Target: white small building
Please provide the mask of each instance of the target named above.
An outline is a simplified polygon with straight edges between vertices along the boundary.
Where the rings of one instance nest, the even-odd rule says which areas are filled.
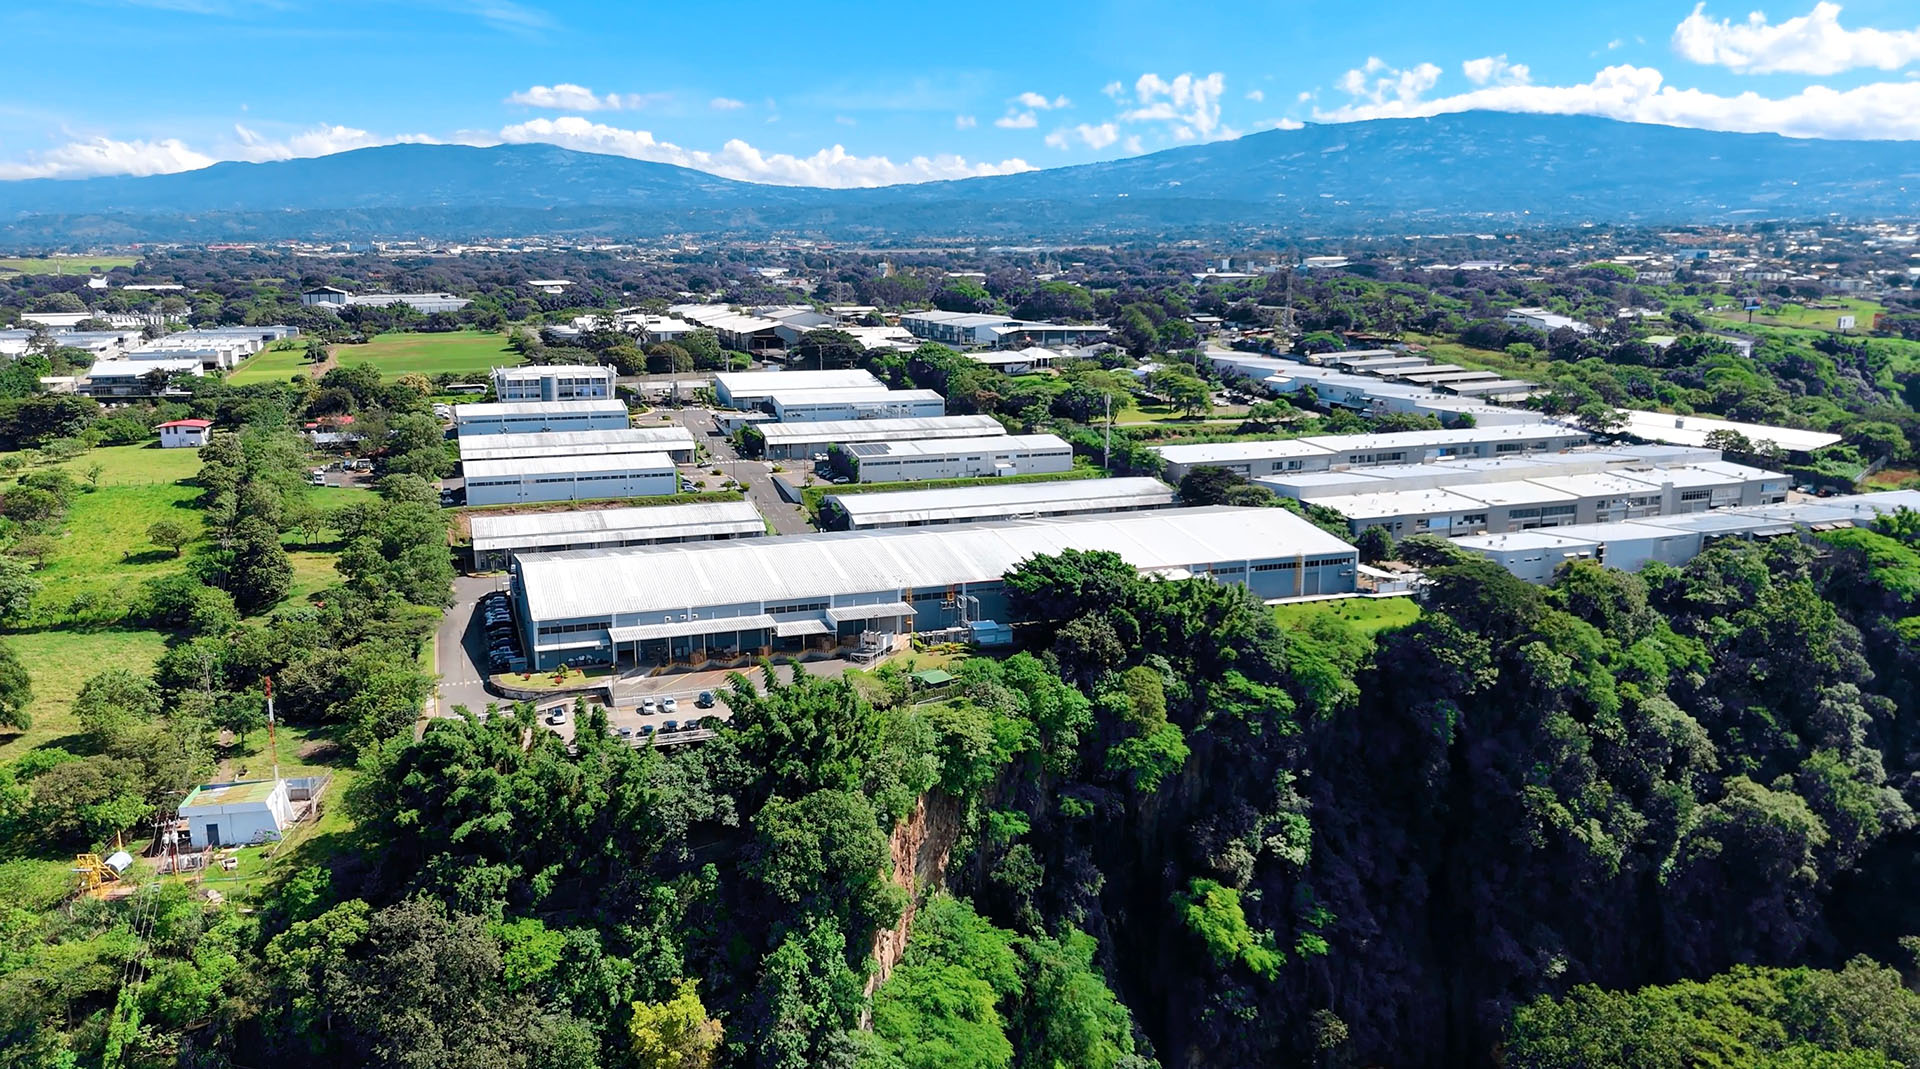
[[[937,392],[930,390],[896,390],[881,387],[840,391],[818,390],[775,393],[769,400],[776,418],[781,423],[938,417],[945,415],[945,398]]]
[[[492,369],[492,380],[499,401],[557,401],[612,398],[614,383],[614,369],[601,365],[528,365]]]
[[[159,440],[162,448],[199,448],[208,444],[211,437],[212,420],[204,419],[181,419],[158,424]]]
[[[179,818],[187,823],[192,847],[198,848],[241,845],[279,840],[294,818],[286,781],[276,779],[209,784],[197,787],[179,807]]]
[[[1582,335],[1594,333],[1593,327],[1579,320],[1536,307],[1518,307],[1507,312],[1502,320],[1509,325],[1531,328],[1549,334],[1560,329],[1568,329]]]
[[[574,500],[590,500],[669,495],[678,490],[678,476],[672,460],[663,453],[531,457],[474,462],[463,465],[468,506],[481,506]]]
[[[856,481],[867,483],[879,483],[962,478],[1008,476],[1065,472],[1072,469],[1072,448],[1066,441],[1052,434],[1006,435],[982,438],[863,443],[846,446],[843,451],[852,459]]]
[[[479,434],[503,434],[625,429],[630,425],[628,410],[622,402],[613,400],[531,401],[457,405],[455,412],[458,432],[462,437]]]
[[[571,280],[557,279],[530,279],[525,284],[529,287],[545,295],[561,295],[574,284]]]

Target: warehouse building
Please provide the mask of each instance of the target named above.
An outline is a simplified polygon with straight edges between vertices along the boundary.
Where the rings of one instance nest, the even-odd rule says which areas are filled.
[[[1696,415],[1678,415],[1637,410],[1620,410],[1627,420],[1620,434],[1648,441],[1681,445],[1704,446],[1715,432],[1739,436],[1756,448],[1774,446],[1797,458],[1842,441],[1840,434],[1733,421]]]
[[[768,401],[778,423],[815,422],[874,419],[926,418],[945,415],[945,398],[937,392],[930,390],[895,390],[883,387],[841,390],[805,390],[794,392],[780,391],[773,394]]]
[[[602,430],[480,435],[461,438],[459,445],[461,462],[589,454],[644,453],[666,453],[677,463],[692,463],[696,443],[690,431],[677,424],[659,426]]]
[[[1114,513],[1171,507],[1177,502],[1174,490],[1157,480],[1143,477],[1099,478],[1031,483],[998,483],[938,489],[836,494],[826,497],[821,510],[823,522],[837,530],[864,530],[1100,513]]]
[[[678,491],[678,476],[672,460],[662,453],[578,455],[476,461],[465,466],[466,504],[475,506],[668,495]]]
[[[1564,475],[1545,475],[1495,482],[1397,488],[1390,479],[1380,490],[1349,494],[1309,495],[1304,499],[1343,514],[1356,534],[1368,527],[1382,527],[1395,537],[1429,533],[1451,537],[1593,523],[1609,523],[1703,511],[1713,508],[1775,504],[1785,500],[1789,482],[1786,475],[1724,462],[1699,465],[1629,468]]]
[[[1260,598],[1353,591],[1358,563],[1353,547],[1282,509],[1212,507],[893,530],[868,531],[519,556],[512,586],[525,646],[538,668],[581,663],[745,665],[762,656],[833,655],[860,644],[887,644],[910,632],[946,629],[983,621],[1012,622],[1002,578],[1027,559],[1072,549],[1113,551],[1142,572],[1174,578],[1207,578],[1249,587]]]
[[[1606,449],[1584,448],[1562,452],[1501,457],[1450,458],[1417,463],[1349,467],[1323,471],[1292,472],[1260,477],[1253,481],[1283,496],[1306,501],[1336,495],[1506,482],[1549,476],[1586,474],[1628,469],[1668,468],[1720,463],[1718,450],[1652,445]]]
[[[1054,434],[1004,435],[979,438],[857,443],[834,452],[836,466],[845,461],[857,482],[876,483],[1039,474],[1071,471],[1072,447]]]
[[[1006,433],[1003,425],[990,415],[972,415],[913,418],[749,424],[744,437],[757,441],[764,456],[772,460],[806,459],[828,451],[834,446],[864,442],[925,440],[998,436]]]
[[[504,367],[492,369],[492,382],[499,401],[553,401],[606,399],[614,396],[614,369],[600,365],[562,366],[530,366]]]
[[[1074,325],[1027,321],[999,314],[931,310],[902,314],[898,324],[917,338],[957,346],[983,345],[1016,349],[1032,347],[1070,347],[1097,343],[1107,338],[1111,328],[1104,325]]]
[[[844,390],[884,388],[885,384],[866,370],[722,372],[713,375],[715,394],[720,406],[741,410],[763,408],[768,410],[773,394],[815,390]]]
[[[1165,446],[1156,449],[1165,461],[1168,480],[1176,482],[1197,466],[1220,467],[1250,478],[1289,472],[1336,470],[1358,466],[1418,463],[1450,458],[1511,456],[1549,453],[1583,446],[1592,440],[1588,432],[1557,424],[1534,421],[1525,423],[1454,429],[1315,436],[1291,439]]]
[[[1619,570],[1636,571],[1655,561],[1681,567],[1720,538],[1763,538],[1873,524],[1878,517],[1902,508],[1920,508],[1920,490],[1856,495],[1615,523],[1575,525],[1543,532],[1474,535],[1453,540],[1453,545],[1493,561],[1520,578],[1537,583],[1549,582],[1559,567],[1571,560],[1588,559]]]
[[[624,429],[629,426],[628,410],[620,400],[603,400],[506,402],[459,405],[454,408],[458,432],[462,436],[564,432]]]
[[[660,544],[759,537],[767,533],[765,521],[749,501],[727,501],[604,509],[579,509],[557,512],[505,515],[474,514],[469,518],[476,571],[504,570],[515,554],[605,549]]]

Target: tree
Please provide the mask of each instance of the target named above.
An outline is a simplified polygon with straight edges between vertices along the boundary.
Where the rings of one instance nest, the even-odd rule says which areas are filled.
[[[680,980],[672,998],[662,1003],[633,1003],[629,1031],[632,1054],[642,1069],[709,1069],[725,1033],[721,1023],[710,1018],[698,995],[695,981]]]
[[[0,727],[9,727],[23,731],[33,724],[29,708],[34,698],[31,677],[11,645],[0,643]]]
[[[1585,403],[1575,413],[1577,422],[1583,429],[1595,434],[1611,434],[1617,432],[1628,425],[1628,416],[1616,407],[1605,402],[1596,400]]]
[[[108,668],[88,678],[75,698],[72,711],[84,731],[104,745],[110,746],[133,728],[157,718],[161,710],[161,696],[150,677],[122,668]]]
[[[1393,555],[1393,540],[1390,533],[1382,526],[1368,526],[1353,540],[1361,561],[1370,564],[1392,559]]]
[[[15,621],[22,619],[29,613],[33,599],[38,595],[43,585],[35,575],[32,564],[18,557],[10,556],[0,556],[0,620]]]
[[[691,372],[696,368],[693,356],[683,347],[670,342],[659,342],[647,348],[646,355],[646,369],[648,373],[657,374],[680,373]]]
[[[1222,505],[1228,502],[1229,493],[1234,489],[1248,484],[1248,480],[1225,468],[1214,466],[1200,466],[1191,469],[1181,479],[1178,488],[1182,503],[1192,506]]]
[[[183,524],[176,521],[163,519],[155,522],[148,527],[146,533],[149,541],[155,545],[171,550],[176,558],[180,556],[185,545],[193,541],[193,533]]]
[[[691,356],[694,362],[693,367],[698,370],[710,370],[722,368],[724,362],[723,351],[715,334],[712,330],[702,328],[690,332],[677,339],[677,345]]]
[[[236,605],[243,613],[254,613],[270,607],[286,597],[292,586],[293,572],[291,563],[281,543],[278,530],[263,520],[249,518],[239,522],[234,533],[232,562],[229,570],[227,588],[233,596]]]

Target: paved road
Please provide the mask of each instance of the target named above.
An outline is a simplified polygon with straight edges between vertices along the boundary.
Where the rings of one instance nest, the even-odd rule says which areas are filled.
[[[705,477],[712,481],[711,469],[717,467],[747,487],[748,498],[771,524],[778,535],[813,534],[816,529],[809,523],[803,508],[786,501],[773,484],[773,475],[767,462],[741,459],[725,435],[718,433],[711,409],[688,407],[671,412],[675,421],[688,429],[698,441],[704,443],[711,459],[703,469],[683,466],[682,471],[691,477]]]
[[[436,647],[436,671],[440,679],[434,715],[451,715],[454,705],[464,705],[475,713],[483,710],[490,701],[498,700],[485,690],[485,658],[484,627],[474,614],[475,603],[487,591],[505,588],[505,578],[456,576],[454,583],[455,602],[440,622]]]

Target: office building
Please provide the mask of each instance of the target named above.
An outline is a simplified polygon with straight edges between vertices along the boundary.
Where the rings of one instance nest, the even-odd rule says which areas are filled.
[[[856,480],[865,484],[943,479],[1026,475],[1064,472],[1072,469],[1072,446],[1053,434],[1031,435],[1001,435],[981,438],[859,443],[846,446],[835,453],[835,464],[848,463]]]

